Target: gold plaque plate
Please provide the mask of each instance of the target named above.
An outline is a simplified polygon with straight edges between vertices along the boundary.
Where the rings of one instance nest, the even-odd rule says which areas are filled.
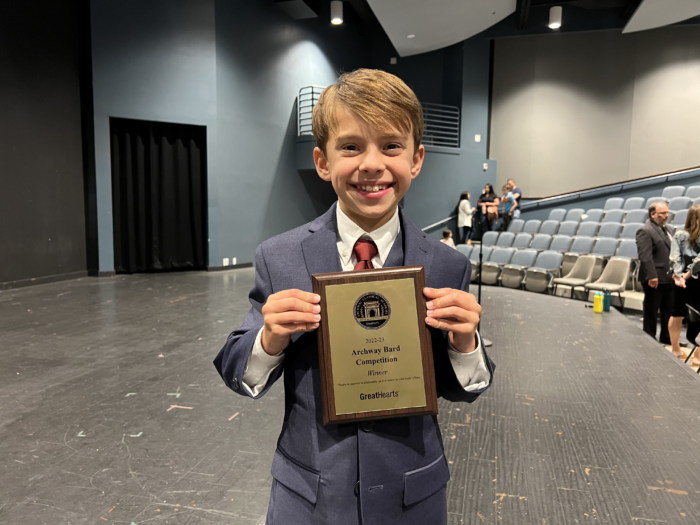
[[[352,420],[356,421],[419,414],[437,414],[437,404],[430,337],[425,323],[424,273],[422,267],[401,267],[376,270],[313,275],[314,291],[321,295],[322,321],[319,330],[319,345],[324,403],[324,424]]]

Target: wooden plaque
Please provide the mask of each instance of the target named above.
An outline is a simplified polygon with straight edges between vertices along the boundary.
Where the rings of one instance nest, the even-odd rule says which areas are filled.
[[[324,425],[414,415],[437,415],[438,410],[431,339],[425,320],[427,313],[423,289],[426,285],[423,266],[410,266],[348,272],[341,272],[312,275],[313,291],[321,296],[321,320],[318,332],[318,342],[323,404]]]

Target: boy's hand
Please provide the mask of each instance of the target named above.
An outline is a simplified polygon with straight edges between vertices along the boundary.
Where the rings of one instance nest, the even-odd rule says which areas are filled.
[[[316,329],[319,325],[320,317],[320,295],[306,292],[296,289],[289,289],[269,296],[266,303],[262,309],[264,320],[264,326],[261,338],[261,344],[266,353],[273,355],[279,355],[288,345],[292,334]]]
[[[427,305],[427,311],[426,324],[434,328],[449,331],[450,342],[460,353],[467,353],[472,351],[476,348],[475,333],[480,320],[481,308],[473,295],[463,291],[449,288],[436,289],[430,288],[424,288],[424,294],[428,300]]]

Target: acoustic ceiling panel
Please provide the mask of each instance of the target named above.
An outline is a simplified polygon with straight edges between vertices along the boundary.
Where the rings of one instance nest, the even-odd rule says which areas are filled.
[[[453,45],[479,33],[497,23],[514,12],[516,8],[516,0],[367,0],[370,6],[400,56],[408,56],[427,52]]]
[[[644,0],[637,9],[631,18],[622,33],[628,33],[646,30],[661,27],[683,21],[696,16],[700,15],[700,0]]]

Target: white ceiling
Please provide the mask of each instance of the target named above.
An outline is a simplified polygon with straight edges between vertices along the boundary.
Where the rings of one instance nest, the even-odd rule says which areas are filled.
[[[700,15],[700,0],[644,0],[639,6],[622,33],[628,33],[660,27],[679,22]]]
[[[515,11],[516,7],[516,0],[367,0],[370,6],[400,56],[404,57],[443,48],[462,41],[479,33],[497,23]],[[415,38],[406,38],[413,33]]]

